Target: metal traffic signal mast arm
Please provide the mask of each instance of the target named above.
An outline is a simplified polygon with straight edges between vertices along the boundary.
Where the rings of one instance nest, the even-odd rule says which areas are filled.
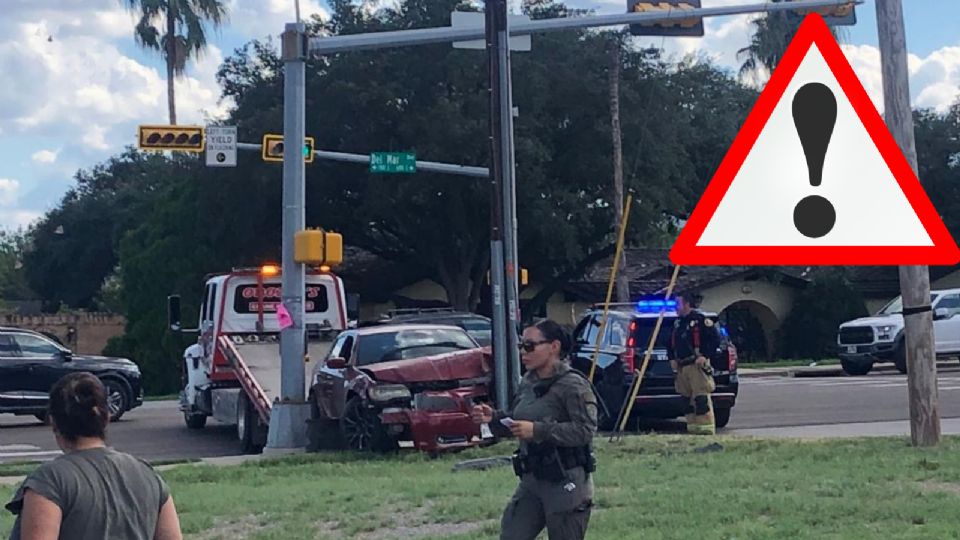
[[[416,160],[417,171],[444,173],[479,178],[488,178],[489,174],[488,168]],[[317,159],[321,159],[366,164],[370,163],[370,156],[366,155],[328,151],[323,151],[314,149],[313,154]],[[262,148],[262,144],[246,143],[238,143],[237,148],[241,150],[252,150],[260,152]]]
[[[757,3],[735,6],[628,13],[596,16],[556,18],[513,23],[509,24],[509,35],[514,36],[553,32],[584,28],[674,21],[678,22],[693,18],[734,15],[751,13],[804,10],[862,4],[863,0],[800,0],[791,2]],[[485,29],[481,27],[447,27],[366,33],[325,37],[310,37],[308,51],[312,54],[327,54],[348,51],[366,50],[400,46],[407,46],[476,40],[485,39]]]

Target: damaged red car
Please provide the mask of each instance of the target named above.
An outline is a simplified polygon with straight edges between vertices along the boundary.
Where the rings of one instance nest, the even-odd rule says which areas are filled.
[[[359,450],[391,451],[399,448],[402,442],[411,442],[415,449],[433,454],[470,447],[494,441],[482,437],[479,427],[469,417],[474,402],[487,401],[491,378],[491,361],[489,349],[481,348],[465,330],[457,326],[412,324],[375,326],[344,331],[337,338],[325,360],[315,368],[310,393],[312,413],[311,446],[315,448],[345,448]]]

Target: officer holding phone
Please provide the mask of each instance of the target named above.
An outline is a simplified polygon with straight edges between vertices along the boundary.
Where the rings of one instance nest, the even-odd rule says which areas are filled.
[[[513,459],[514,469],[520,480],[520,484],[504,511],[501,522],[501,540],[534,540],[546,526],[550,540],[579,540],[585,537],[593,502],[593,484],[592,477],[595,467],[591,443],[597,428],[598,402],[589,381],[564,360],[570,349],[570,339],[561,326],[551,320],[543,320],[525,330],[520,344],[523,364],[527,368],[510,411],[496,411],[487,404],[475,405],[471,414],[475,422],[489,425],[499,436],[514,436],[520,440],[520,446]]]

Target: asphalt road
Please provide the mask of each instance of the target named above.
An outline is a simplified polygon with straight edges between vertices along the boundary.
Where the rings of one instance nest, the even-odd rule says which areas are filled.
[[[726,433],[780,436],[813,436],[909,434],[907,401],[906,376],[887,372],[858,377],[751,377],[742,379],[739,398]],[[234,428],[211,420],[204,430],[190,430],[186,428],[174,402],[150,402],[130,412],[119,423],[109,426],[109,437],[111,446],[151,461],[224,456],[238,454]],[[0,462],[50,459],[58,454],[51,430],[30,417],[0,416]],[[940,417],[960,419],[960,368],[948,368],[939,372]],[[682,422],[652,424],[655,429],[670,432],[682,430]],[[944,423],[944,432],[949,434],[948,426],[960,425],[958,420]]]

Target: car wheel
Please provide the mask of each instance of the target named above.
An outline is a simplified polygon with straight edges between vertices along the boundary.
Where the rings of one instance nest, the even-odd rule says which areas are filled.
[[[191,414],[184,412],[184,421],[188,428],[193,429],[201,429],[205,427],[207,419],[207,416],[203,414]]]
[[[730,407],[720,408],[714,409],[715,426],[719,429],[726,427],[729,422],[732,410]]]
[[[259,418],[257,413],[246,394],[241,391],[237,403],[237,435],[240,442],[240,448],[243,453],[248,454],[259,454],[263,448],[263,444],[258,440],[257,433],[259,425]]]
[[[868,363],[860,363],[843,360],[841,360],[841,366],[844,372],[852,376],[860,376],[865,375],[870,372],[872,368],[872,364]]]
[[[314,396],[311,394],[310,399],[311,413],[308,430],[309,446],[308,450],[312,451],[325,450],[336,450],[343,449],[345,446],[343,437],[336,421],[328,418],[322,414]]]
[[[110,422],[118,422],[129,407],[129,395],[125,386],[121,383],[112,379],[107,379],[103,381],[107,396],[107,401],[110,418]]]
[[[907,367],[906,354],[905,347],[902,341],[897,347],[894,352],[893,359],[896,367],[901,374],[906,374],[908,370]]]
[[[347,401],[343,414],[340,419],[340,432],[347,448],[358,451],[379,451],[384,452],[397,449],[399,446],[396,440],[389,436],[385,431],[376,413],[366,407],[359,396],[354,396]]]

